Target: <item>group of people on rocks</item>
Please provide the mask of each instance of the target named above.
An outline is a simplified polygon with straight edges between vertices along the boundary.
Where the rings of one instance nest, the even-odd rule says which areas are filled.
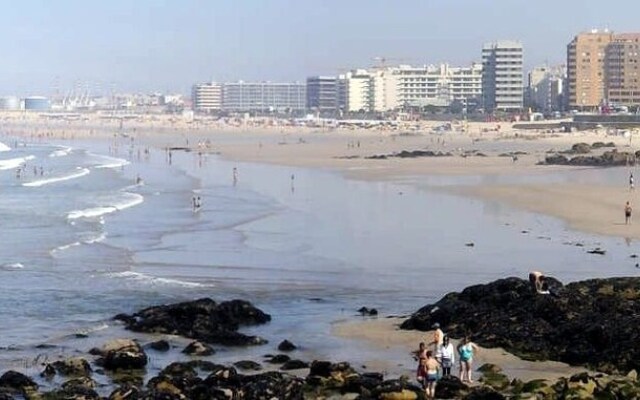
[[[455,360],[455,354],[458,353],[459,365],[459,377],[462,382],[472,383],[472,369],[473,357],[479,348],[467,337],[463,338],[455,348],[451,342],[449,336],[444,334],[440,327],[440,323],[434,323],[433,339],[429,343],[421,342],[417,354],[418,365],[417,370],[417,379],[422,385],[425,391],[427,398],[431,399],[435,398],[435,390],[437,382],[441,377],[450,376]]]

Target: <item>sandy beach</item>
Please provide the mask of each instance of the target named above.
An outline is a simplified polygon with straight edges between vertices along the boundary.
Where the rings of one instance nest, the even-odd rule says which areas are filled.
[[[425,332],[400,330],[399,326],[404,320],[399,318],[380,318],[363,321],[335,323],[333,333],[340,337],[366,343],[376,348],[394,351],[400,353],[406,353],[417,348],[417,343],[430,341],[434,332]],[[480,351],[474,358],[475,368],[487,363],[501,366],[507,376],[525,381],[536,379],[546,379],[553,380],[563,377],[567,377],[586,370],[584,368],[572,367],[562,363],[550,361],[544,362],[535,362],[522,360],[499,348],[488,349],[480,347]],[[398,367],[387,360],[367,360],[368,367],[380,370],[392,370]],[[457,365],[452,370],[453,374],[458,374]],[[413,372],[414,364],[406,363],[410,365],[409,371]],[[452,339],[452,343],[456,346],[458,341]]]
[[[284,127],[234,127],[214,125],[196,125],[166,120],[156,121],[128,121],[121,126],[118,122],[93,118],[81,121],[49,121],[38,118],[4,118],[0,125],[10,135],[21,136],[34,141],[92,139],[126,135],[138,145],[162,148],[179,147],[195,152],[217,154],[224,160],[328,170],[340,173],[351,179],[371,181],[391,181],[412,185],[422,190],[436,190],[505,204],[511,207],[558,218],[575,230],[616,237],[640,239],[640,223],[624,224],[623,205],[628,200],[635,204],[626,182],[627,170],[621,168],[619,181],[590,184],[545,182],[544,177],[557,173],[571,173],[585,168],[537,165],[549,152],[568,149],[575,143],[614,142],[621,151],[635,151],[628,138],[608,135],[604,132],[579,132],[566,134],[547,132],[519,132],[504,123],[500,131],[491,131],[497,124],[471,124],[468,133],[452,132],[433,134],[429,124],[416,131],[330,130]],[[338,337],[370,344],[374,348],[392,350],[397,354],[407,354],[425,337],[425,333],[397,330],[399,319],[383,318],[365,321],[337,323],[332,332]],[[510,377],[526,380],[537,378],[553,379],[582,371],[560,363],[524,362],[500,349],[482,349],[475,364],[492,363],[502,366]],[[425,185],[421,177],[489,177],[482,185]],[[378,155],[390,155],[405,150],[427,150],[452,154],[446,157],[366,159]],[[365,361],[369,369],[399,372],[413,371],[412,360],[402,365],[380,358]],[[517,177],[543,176],[542,184]],[[511,177],[514,183],[505,184],[499,178],[493,183],[491,177]],[[517,162],[509,155],[518,151]],[[425,304],[414,304],[415,310]]]

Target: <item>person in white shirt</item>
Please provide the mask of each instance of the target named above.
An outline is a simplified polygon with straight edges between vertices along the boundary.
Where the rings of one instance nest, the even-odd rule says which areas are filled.
[[[454,346],[451,344],[448,336],[443,336],[443,342],[438,346],[438,350],[436,355],[437,361],[441,364],[442,368],[442,376],[450,376],[452,366],[455,361],[454,356]]]

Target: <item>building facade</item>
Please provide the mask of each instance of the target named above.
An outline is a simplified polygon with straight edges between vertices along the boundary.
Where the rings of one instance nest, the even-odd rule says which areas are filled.
[[[204,112],[216,112],[222,110],[222,84],[216,83],[203,83],[194,85],[192,89],[192,102],[194,110]]]
[[[337,77],[333,76],[315,76],[307,78],[306,85],[307,107],[310,111],[315,112],[321,115],[332,115],[336,113],[338,109],[338,88]]]
[[[292,112],[300,113],[306,111],[306,84],[297,82],[289,83],[257,82],[241,82],[224,83],[222,89],[222,110],[232,112],[255,112],[260,113],[283,112],[287,113]]]
[[[533,69],[528,73],[528,82],[525,101],[526,107],[536,111],[547,112],[564,111],[564,95],[566,75],[565,76],[566,67],[562,65],[552,67],[544,65]]]
[[[605,79],[605,94],[606,102],[612,106],[640,106],[640,33],[625,33],[614,35],[613,40],[606,46],[605,53],[604,71]]]
[[[482,50],[482,65],[483,69],[482,78],[482,102],[486,112],[498,111],[509,112],[520,111],[523,107],[523,48],[521,43],[514,41],[498,41],[485,44]]]
[[[605,102],[605,78],[604,69],[606,48],[613,40],[613,33],[606,30],[602,31],[592,30],[592,31],[578,34],[567,46],[567,67],[568,105],[569,109],[586,110],[595,110]]]

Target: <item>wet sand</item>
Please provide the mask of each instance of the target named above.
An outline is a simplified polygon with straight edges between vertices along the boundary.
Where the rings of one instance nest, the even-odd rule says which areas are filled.
[[[428,341],[432,336],[432,332],[409,331],[400,330],[399,326],[404,320],[399,318],[380,318],[356,322],[350,321],[336,323],[333,327],[333,333],[342,338],[365,342],[369,345],[379,349],[390,350],[398,354],[407,354],[416,349],[420,341]],[[503,368],[505,374],[511,378],[516,378],[526,381],[537,379],[546,379],[553,380],[586,371],[584,368],[574,367],[558,362],[551,361],[541,362],[524,361],[500,348],[490,349],[481,347],[475,358],[474,364],[475,368],[487,363],[495,364]],[[378,359],[364,361],[366,365],[371,369],[390,371],[398,370],[398,360],[382,360]],[[452,370],[453,374],[458,374],[457,363]],[[474,381],[478,378],[480,374],[474,373]],[[458,342],[453,339],[452,343],[456,346]]]

